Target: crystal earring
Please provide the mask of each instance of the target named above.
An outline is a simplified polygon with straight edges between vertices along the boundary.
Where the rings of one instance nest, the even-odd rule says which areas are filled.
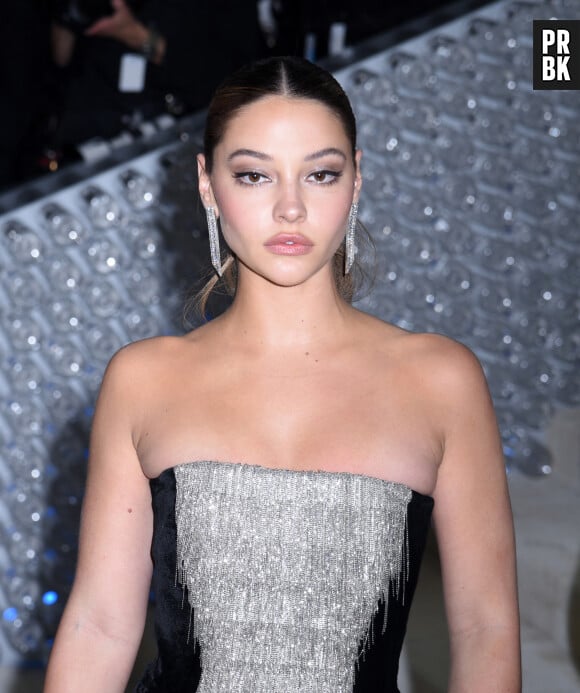
[[[358,203],[353,201],[349,214],[347,226],[347,230],[345,244],[345,262],[344,271],[345,275],[348,274],[353,264],[356,252],[355,239],[355,234],[358,209]]]
[[[219,239],[219,234],[214,206],[207,206],[206,211],[209,239],[211,262],[218,275],[221,277],[222,273],[221,257]]]

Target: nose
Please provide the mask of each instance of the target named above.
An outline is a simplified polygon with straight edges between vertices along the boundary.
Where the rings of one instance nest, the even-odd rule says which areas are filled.
[[[276,201],[273,212],[276,221],[284,221],[293,223],[303,220],[306,216],[306,208],[299,187],[293,183],[288,183],[281,188]]]

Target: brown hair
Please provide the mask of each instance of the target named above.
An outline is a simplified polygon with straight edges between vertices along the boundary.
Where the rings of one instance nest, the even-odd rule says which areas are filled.
[[[355,118],[349,99],[336,79],[324,69],[302,58],[277,56],[252,63],[238,70],[223,82],[215,93],[207,111],[204,138],[205,167],[208,174],[212,172],[214,151],[222,139],[229,123],[242,108],[265,97],[275,95],[315,100],[329,108],[341,122],[351,145],[353,160],[356,152],[356,125]],[[195,296],[193,302],[199,314],[205,318],[207,301],[214,290],[234,296],[237,283],[237,264],[232,253],[222,253],[223,273],[221,279],[215,272]],[[339,295],[348,302],[352,301],[361,268],[355,263],[349,274],[344,275],[344,264],[345,246],[344,241],[336,252],[333,260],[334,278]]]

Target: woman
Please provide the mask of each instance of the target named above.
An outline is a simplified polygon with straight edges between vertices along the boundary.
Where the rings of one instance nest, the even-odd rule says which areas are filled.
[[[200,197],[207,212],[215,273],[236,286],[231,308],[183,337],[156,338],[128,346],[112,359],[103,382],[94,422],[77,576],[55,643],[47,678],[47,693],[124,691],[143,630],[153,562],[159,656],[136,689],[144,691],[368,693],[396,691],[398,659],[432,508],[441,557],[452,658],[449,692],[518,691],[520,674],[513,534],[502,452],[488,391],[478,362],[466,348],[441,336],[412,334],[355,310],[349,303],[361,174],[353,114],[344,92],[329,73],[299,58],[275,58],[243,68],[219,88],[208,111],[204,151],[198,158]],[[230,254],[223,263],[219,252],[218,221]]]

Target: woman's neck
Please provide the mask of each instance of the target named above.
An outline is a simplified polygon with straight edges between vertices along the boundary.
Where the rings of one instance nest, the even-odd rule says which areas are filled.
[[[332,278],[321,273],[298,285],[289,287],[275,285],[258,276],[241,273],[235,298],[231,306],[219,320],[227,338],[235,339],[237,345],[260,349],[284,349],[303,348],[309,345],[329,343],[335,345],[341,336],[348,337],[349,330],[348,325],[352,309],[337,293]]]

